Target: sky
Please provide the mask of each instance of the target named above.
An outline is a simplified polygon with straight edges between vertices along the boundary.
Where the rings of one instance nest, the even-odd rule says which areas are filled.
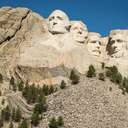
[[[108,35],[111,30],[116,29],[128,29],[128,0],[0,0],[0,7],[4,6],[19,7],[25,7],[29,8],[34,11],[38,13],[44,17],[47,18],[53,10],[59,9],[63,11],[69,16],[70,20],[80,20],[84,22],[87,26],[89,31],[92,32],[97,32],[104,36]]]

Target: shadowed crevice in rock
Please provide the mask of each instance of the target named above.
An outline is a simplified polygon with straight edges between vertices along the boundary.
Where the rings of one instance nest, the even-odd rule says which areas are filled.
[[[17,22],[21,22],[19,24],[21,25],[17,26],[18,27],[14,30],[16,31],[6,37],[2,37],[6,39],[1,40],[0,43],[1,45],[3,42],[10,41],[12,39],[21,28],[23,20],[27,18],[27,17],[30,12],[30,10],[27,10],[25,15],[22,17],[20,21]],[[15,23],[17,21],[12,21]],[[4,23],[1,23],[1,27],[2,25]],[[9,11],[10,11],[10,10],[9,9]],[[10,15],[11,15],[11,14],[10,13]],[[8,20],[9,20],[9,19],[8,18]],[[1,36],[2,36],[2,35],[1,34]]]

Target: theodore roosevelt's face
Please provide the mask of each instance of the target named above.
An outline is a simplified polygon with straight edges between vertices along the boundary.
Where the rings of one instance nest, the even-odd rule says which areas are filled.
[[[87,44],[88,49],[91,54],[95,56],[100,56],[101,52],[101,45],[100,38],[94,36],[90,38],[89,37]]]
[[[48,18],[48,21],[49,31],[54,34],[63,33],[67,32],[67,28],[69,27],[69,20],[67,15],[63,12],[59,10],[54,11]]]
[[[70,32],[71,32],[75,41],[82,43],[84,43],[87,38],[88,31],[86,26],[80,21],[73,21],[71,24]]]

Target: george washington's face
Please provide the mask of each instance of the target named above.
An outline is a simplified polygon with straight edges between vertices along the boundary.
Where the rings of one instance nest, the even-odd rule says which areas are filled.
[[[49,31],[54,34],[64,33],[67,32],[67,28],[69,27],[69,20],[67,15],[63,12],[59,10],[55,10],[48,18],[48,21]]]
[[[89,38],[87,42],[88,51],[93,55],[96,56],[100,56],[101,52],[101,45],[100,38],[96,36],[93,36]]]
[[[84,43],[87,38],[88,31],[86,25],[85,27],[85,23],[84,25],[81,21],[72,21],[71,24],[70,32],[71,32],[75,41],[82,43]]]
[[[119,34],[115,34],[117,35],[113,35],[110,39],[109,44],[111,49],[113,49],[113,54],[111,56],[116,58],[120,58],[120,57],[124,56],[125,52],[127,48],[126,42],[127,43],[124,39],[125,39],[123,35]]]

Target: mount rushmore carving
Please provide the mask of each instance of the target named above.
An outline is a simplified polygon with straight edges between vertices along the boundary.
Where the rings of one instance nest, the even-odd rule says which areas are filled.
[[[80,73],[85,74],[90,64],[94,64],[97,69],[101,68],[101,63],[103,62],[107,65],[118,65],[119,69],[122,74],[127,76],[128,72],[127,68],[128,66],[127,62],[128,52],[127,50],[128,46],[128,30],[112,30],[107,37],[103,37],[98,33],[93,32],[89,32],[87,26],[81,21],[70,21],[69,17],[61,10],[56,10],[51,13],[47,19],[45,19],[36,13],[26,8],[18,8],[4,7],[0,9],[0,43],[1,41],[0,50],[0,69],[2,73],[7,78],[13,75],[17,79],[21,79],[30,81],[38,84],[47,83],[57,83],[63,79],[67,79],[70,69],[74,68],[80,72]]]

